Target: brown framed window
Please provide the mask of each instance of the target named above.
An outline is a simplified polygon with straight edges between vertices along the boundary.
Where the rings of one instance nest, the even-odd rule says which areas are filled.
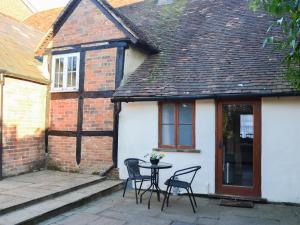
[[[194,102],[160,102],[159,105],[159,147],[164,148],[195,148],[195,106]]]

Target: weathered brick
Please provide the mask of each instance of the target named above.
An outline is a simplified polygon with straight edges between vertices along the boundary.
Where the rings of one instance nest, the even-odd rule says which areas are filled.
[[[53,46],[61,46],[74,44],[91,42],[96,41],[102,41],[121,38],[124,38],[125,36],[111,21],[107,19],[91,0],[82,0],[77,7],[68,18],[53,39]]]
[[[51,104],[50,108],[51,108],[50,112],[51,130],[52,130],[75,131],[77,127],[77,116],[78,100],[76,99],[54,99],[56,100],[51,100]]]
[[[24,173],[43,166],[45,147],[44,143],[46,107],[46,100],[47,86],[11,78],[5,78],[5,83],[3,91],[3,175],[6,176],[16,175],[20,173]]]

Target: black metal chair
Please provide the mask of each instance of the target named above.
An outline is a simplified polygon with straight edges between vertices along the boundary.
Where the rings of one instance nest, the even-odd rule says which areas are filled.
[[[166,186],[167,184],[167,187],[164,199],[162,204],[161,211],[163,211],[164,207],[165,201],[167,201],[167,206],[168,208],[170,194],[173,187],[174,188],[182,188],[186,190],[192,206],[194,214],[195,212],[195,207],[197,207],[197,205],[193,191],[191,185],[195,177],[195,176],[199,169],[201,169],[201,166],[195,166],[191,167],[179,170],[174,173],[165,183]],[[191,179],[188,181],[190,182],[186,181],[179,180],[179,177],[187,174],[191,174]]]
[[[141,175],[140,171],[140,167],[137,165],[141,162],[145,162],[145,161],[140,159],[134,158],[129,158],[124,161],[125,166],[127,167],[128,175],[129,176],[126,181],[123,193],[123,198],[125,195],[126,190],[127,186],[129,180],[134,181],[135,188],[136,204],[138,204],[138,194],[140,193],[142,185],[144,181],[149,181],[151,180],[151,176],[149,175]],[[136,183],[137,183],[140,182],[140,186],[137,193],[137,188]]]

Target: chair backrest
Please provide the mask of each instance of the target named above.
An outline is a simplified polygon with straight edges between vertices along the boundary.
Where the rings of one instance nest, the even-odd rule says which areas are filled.
[[[140,167],[137,165],[141,162],[145,162],[146,161],[136,158],[129,158],[125,160],[124,163],[127,168],[128,173],[129,177],[130,178],[134,178],[141,175],[140,172]]]
[[[185,175],[190,174],[191,174],[191,178],[189,184],[193,184],[192,183],[195,177],[197,172],[201,169],[201,166],[192,166],[194,167],[189,167],[184,169],[178,170],[174,173],[174,174],[170,179],[170,180],[174,180],[176,176],[177,177]]]

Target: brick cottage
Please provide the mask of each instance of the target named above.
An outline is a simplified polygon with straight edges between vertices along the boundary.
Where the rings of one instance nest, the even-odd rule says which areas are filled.
[[[118,168],[121,180],[128,177],[123,161],[128,158],[142,158],[153,151],[166,153],[165,160],[174,166],[160,176],[160,186],[175,170],[201,164],[201,170],[195,180],[193,189],[197,194],[216,195],[229,195],[280,202],[300,203],[300,172],[299,135],[300,93],[291,86],[282,73],[281,55],[260,47],[265,32],[272,19],[262,12],[254,13],[248,9],[248,0],[129,0],[127,5],[118,5],[125,1],[111,0],[117,7],[112,7],[106,0],[71,0],[35,49],[36,59],[43,59],[43,63],[35,62],[34,66],[42,68],[44,72],[34,73],[24,71],[5,73],[3,109],[3,128],[9,127],[10,136],[4,129],[4,143],[8,146],[3,152],[3,157],[8,156],[3,163],[7,175],[27,171],[45,159],[48,168],[74,172],[91,173],[107,172],[112,168]],[[20,92],[14,97],[22,99],[19,108],[14,108],[5,96],[5,86],[15,73],[14,88],[19,86]],[[19,114],[23,114],[24,129],[13,125]],[[24,136],[26,140],[24,150],[18,147]],[[17,82],[28,82],[29,90],[20,91],[26,86]],[[24,28],[23,37],[31,33]],[[33,61],[33,49],[23,51],[31,52]],[[10,114],[4,112],[11,107]],[[12,94],[13,87],[7,89]],[[22,55],[15,55],[19,60]],[[32,94],[28,99],[27,92]]]

